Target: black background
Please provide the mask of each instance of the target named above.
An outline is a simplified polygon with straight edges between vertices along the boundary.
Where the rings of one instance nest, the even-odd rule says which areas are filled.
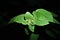
[[[58,0],[13,0],[15,1],[11,0],[3,0],[1,1],[0,2],[0,18],[1,16],[0,20],[1,18],[0,24],[1,22],[0,27],[0,31],[1,35],[0,33],[0,38],[5,39],[9,39],[7,40],[11,39],[15,40],[13,39],[19,40],[17,39],[23,40],[27,39],[28,36],[26,35],[24,31],[24,27],[27,27],[27,25],[17,24],[19,23],[8,24],[10,25],[7,24],[11,18],[20,14],[23,14],[28,11],[32,13],[33,11],[39,8],[42,8],[47,10],[53,12],[59,16],[56,18],[59,22],[60,20],[60,1]],[[58,24],[51,23],[48,25],[43,27],[39,27],[37,26],[35,30],[36,31],[38,32],[34,32],[40,34],[39,40],[53,40],[51,39],[55,40],[54,38],[53,38],[46,34],[44,30],[47,28],[48,29],[55,34],[57,38],[56,39],[57,40],[58,39],[60,39],[60,34],[57,33],[57,34],[52,30],[53,28],[57,30],[59,30],[60,28],[59,29],[60,25]],[[38,28],[39,31],[37,31]]]

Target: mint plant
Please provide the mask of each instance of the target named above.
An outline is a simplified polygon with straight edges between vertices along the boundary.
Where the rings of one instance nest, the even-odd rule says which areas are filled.
[[[9,25],[10,23],[17,22],[17,23],[20,23],[24,25],[28,25],[28,27],[30,29],[31,32],[34,32],[35,26],[33,25],[42,26],[42,27],[49,24],[49,22],[52,22],[52,23],[57,23],[57,24],[60,24],[54,17],[57,17],[57,15],[44,9],[38,9],[32,12],[31,14],[30,12],[27,12],[25,14],[21,14],[21,15],[16,16],[12,18],[12,19],[9,21]],[[29,34],[28,30],[25,28],[26,34]],[[31,40],[35,40],[35,39],[31,39]],[[37,40],[37,39],[36,40]]]

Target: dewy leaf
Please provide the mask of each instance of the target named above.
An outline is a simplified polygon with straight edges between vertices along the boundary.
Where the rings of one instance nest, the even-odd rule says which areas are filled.
[[[16,23],[21,23],[25,25],[26,25],[26,21],[24,19],[24,14],[20,14],[22,15],[19,15],[15,17],[12,18],[9,23],[18,22]]]
[[[35,29],[34,25],[27,25],[30,27],[27,27],[31,30],[30,31],[34,32],[34,27]]]
[[[52,16],[51,12],[48,11],[43,9],[38,9],[35,11],[33,11],[33,15],[36,19],[43,20],[48,20],[49,22],[53,22],[53,14]]]

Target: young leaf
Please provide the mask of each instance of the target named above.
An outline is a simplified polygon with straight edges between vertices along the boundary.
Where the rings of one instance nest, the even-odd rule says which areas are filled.
[[[48,22],[53,22],[53,14],[52,16],[51,12],[48,11],[43,9],[37,9],[36,11],[32,11],[34,12],[32,13],[35,18],[41,20],[41,19],[46,20],[50,21]]]
[[[33,15],[29,12],[26,12],[25,17],[25,19],[33,19]]]
[[[35,26],[33,25],[29,25],[29,27],[27,27],[31,30],[30,31],[34,32]]]
[[[25,17],[25,19],[28,24],[29,26],[29,24],[33,24],[32,19],[33,21],[33,16],[30,12],[26,12]]]
[[[16,23],[21,23],[25,25],[27,24],[25,20],[24,19],[24,14],[20,15],[17,16],[12,18],[9,23],[18,22]]]

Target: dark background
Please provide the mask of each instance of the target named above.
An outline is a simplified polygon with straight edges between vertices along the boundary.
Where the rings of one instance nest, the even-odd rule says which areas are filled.
[[[33,11],[39,8],[42,8],[47,10],[53,12],[59,16],[55,18],[60,22],[60,1],[58,0],[13,0],[15,1],[11,0],[7,0],[9,1],[5,0],[5,1],[3,0],[1,1],[0,2],[0,34],[1,32],[0,37],[3,39],[9,39],[7,40],[11,39],[15,40],[14,39],[18,40],[18,39],[22,40],[25,39],[23,40],[27,39],[28,36],[25,34],[24,29],[25,26],[27,27],[27,25],[25,25],[24,27],[24,25],[16,23],[8,24],[10,25],[7,24],[11,18],[20,14],[23,14],[28,11],[32,13]],[[60,34],[58,33],[56,33],[51,29],[54,29],[59,30],[59,32],[60,32],[60,31],[59,28],[60,30],[59,26],[60,28],[60,25],[58,24],[51,23],[48,25],[43,27],[39,27],[37,26],[35,30],[36,31],[38,32],[34,32],[40,34],[39,40],[48,40],[46,39],[51,40],[53,40],[51,39],[55,40],[55,38],[53,38],[46,34],[44,30],[47,28],[48,29],[54,34],[55,34],[56,38],[56,39],[60,39]],[[37,31],[38,28],[39,31]]]

